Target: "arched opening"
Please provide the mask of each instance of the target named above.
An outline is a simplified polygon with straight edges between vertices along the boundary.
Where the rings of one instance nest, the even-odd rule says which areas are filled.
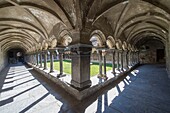
[[[11,49],[7,51],[8,59],[8,63],[10,64],[23,63],[24,63],[24,57],[25,53],[23,49],[19,48],[13,48],[15,49]]]

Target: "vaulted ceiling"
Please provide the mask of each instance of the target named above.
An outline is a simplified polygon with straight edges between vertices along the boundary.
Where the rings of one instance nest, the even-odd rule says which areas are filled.
[[[169,32],[170,8],[170,0],[0,0],[0,46],[1,50],[6,51],[12,48],[21,48],[28,52],[31,48],[35,48],[45,40],[48,41],[55,32],[60,29],[54,27],[57,23],[61,23],[66,26],[72,35],[73,40],[73,44],[75,36],[74,33],[79,31],[81,41],[88,42],[90,38],[90,34],[93,30],[98,29],[102,31],[107,38],[110,35],[116,39],[120,39],[127,42],[135,45],[143,38],[147,39],[146,37],[150,38],[157,37],[158,40],[165,42]]]

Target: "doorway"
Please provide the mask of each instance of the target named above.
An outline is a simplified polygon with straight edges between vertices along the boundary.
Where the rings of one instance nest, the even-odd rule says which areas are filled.
[[[165,62],[165,49],[157,49],[157,54],[156,52],[157,56],[157,62],[161,62],[159,63],[164,62]]]

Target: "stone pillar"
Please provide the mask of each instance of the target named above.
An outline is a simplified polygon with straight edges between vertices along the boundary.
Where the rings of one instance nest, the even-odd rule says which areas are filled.
[[[34,66],[34,61],[33,54],[31,54],[31,62]]]
[[[120,66],[119,61],[119,50],[116,51],[117,55],[117,70],[120,71],[120,67],[119,69]]]
[[[102,73],[102,51],[100,50],[98,51],[99,59],[99,72],[98,77],[102,77],[103,76]]]
[[[50,73],[54,72],[54,64],[53,66],[54,59],[53,54],[54,56],[54,50],[50,50]]]
[[[124,50],[123,53],[123,69],[127,69],[127,62],[126,59],[127,61],[126,56],[126,52],[128,51]]]
[[[133,52],[132,61],[133,59],[133,66],[134,66],[136,62],[135,59],[136,55],[135,57],[135,52]]]
[[[33,57],[33,64],[36,65],[36,54],[34,52]]]
[[[79,90],[82,90],[91,86],[90,75],[90,56],[91,48],[89,47],[81,47],[80,43],[79,45],[75,45],[75,47],[72,47],[71,52],[72,50],[72,75],[71,86],[72,86]]]
[[[132,66],[132,51],[129,51],[129,66]]]
[[[47,51],[44,51],[43,55],[44,53],[44,70],[48,69],[47,68]]]
[[[116,74],[115,69],[115,51],[113,51],[112,54],[112,73],[115,74]]]
[[[133,50],[132,55],[132,66],[134,66],[135,62],[135,55]]]
[[[104,74],[106,77],[106,55],[104,53],[103,58],[103,62],[104,70]]]
[[[121,57],[120,61],[121,59],[121,71],[124,71],[124,58],[123,49],[120,53]]]
[[[125,52],[125,56],[126,62],[125,60],[126,63],[125,68],[128,69],[129,69],[128,65],[129,67],[129,60],[128,51]]]
[[[58,77],[62,77],[66,75],[64,74],[63,73],[63,54],[64,50],[58,50],[59,52],[59,61],[60,69],[60,73],[56,76]]]
[[[42,52],[40,52],[40,67],[38,68],[42,68]]]
[[[137,64],[137,52],[135,50],[135,64]]]
[[[39,64],[39,59],[38,58],[39,56],[38,51],[36,55],[37,67]]]
[[[137,55],[137,62],[140,63],[140,52],[138,50]]]

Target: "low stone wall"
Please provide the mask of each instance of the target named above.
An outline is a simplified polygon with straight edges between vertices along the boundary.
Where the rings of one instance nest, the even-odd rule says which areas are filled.
[[[110,84],[117,80],[119,77],[124,76],[125,76],[135,68],[139,65],[137,64],[130,69],[123,73],[122,73],[115,77],[109,79],[104,82],[101,83],[93,86],[84,90],[80,91],[72,87],[67,83],[63,81],[60,80],[60,78],[55,77],[49,73],[48,73],[29,63],[26,63],[30,66],[34,68],[33,69],[40,73],[50,80],[52,81],[61,87],[66,91],[77,99],[80,100],[82,100],[90,96],[102,88],[109,85]]]

